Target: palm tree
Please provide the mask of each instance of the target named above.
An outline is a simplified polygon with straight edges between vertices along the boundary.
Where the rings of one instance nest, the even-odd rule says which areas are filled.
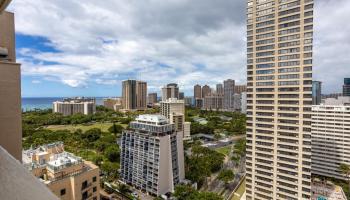
[[[349,188],[350,190],[350,166],[348,164],[342,163],[341,163],[339,167],[339,171],[340,170],[342,174],[346,176],[348,180]]]

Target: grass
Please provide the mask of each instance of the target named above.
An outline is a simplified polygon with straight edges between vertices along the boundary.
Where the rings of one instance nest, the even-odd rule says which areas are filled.
[[[84,132],[87,130],[94,128],[98,128],[102,130],[103,132],[107,132],[109,127],[110,128],[113,124],[114,123],[108,122],[103,123],[97,122],[99,123],[89,124],[69,125],[50,125],[46,127],[47,129],[55,131],[60,130],[68,130],[72,132],[73,132],[78,129],[80,129]],[[121,124],[124,128],[128,125],[122,124]]]
[[[245,191],[245,186],[246,182],[245,180],[243,181],[242,182],[239,187],[236,191],[235,194],[231,200],[240,200],[241,196],[243,195]]]
[[[231,146],[224,146],[226,147],[222,147],[215,149],[216,151],[225,155],[226,156],[228,156],[231,150]]]

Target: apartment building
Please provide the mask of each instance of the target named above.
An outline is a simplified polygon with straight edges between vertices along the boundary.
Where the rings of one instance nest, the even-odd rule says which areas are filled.
[[[203,95],[200,97],[204,99],[207,95],[209,95],[211,93],[211,89],[208,85],[204,85],[202,88],[201,94]]]
[[[56,113],[60,113],[64,115],[64,116],[68,116],[80,113],[81,114],[87,115],[94,114],[96,111],[95,99],[89,98],[82,98],[78,97],[80,98],[67,98],[62,100],[64,101],[57,101],[53,102],[53,112]]]
[[[312,120],[312,174],[321,175],[327,177],[331,177],[339,179],[347,180],[347,177],[341,173],[338,166],[342,163],[350,165],[350,100],[348,106],[342,105],[312,105],[312,113],[313,111]]]
[[[103,106],[112,110],[117,111],[121,109],[122,109],[122,99],[120,98],[104,98],[103,101]]]
[[[152,106],[158,102],[158,97],[157,93],[149,93],[148,95],[147,104]]]
[[[168,84],[162,88],[162,101],[165,101],[170,98],[175,98],[179,99],[179,88],[177,84],[175,83],[170,83]]]
[[[183,132],[183,138],[186,139],[190,139],[190,134],[188,126],[190,126],[190,124],[186,123],[186,130],[185,127],[185,105],[184,100],[179,100],[175,98],[170,98],[165,101],[161,101],[160,104],[160,113],[168,119],[171,123],[175,124],[175,130],[179,132]]]
[[[244,92],[246,92],[247,88],[247,85],[235,85],[234,87],[234,91],[236,94],[240,94]]]
[[[36,177],[43,183],[58,197],[62,200],[100,200],[100,185],[99,168],[90,162],[82,160],[80,157],[75,156],[72,154],[64,151],[64,144],[60,141],[55,143],[47,144],[34,149],[24,150],[22,155],[23,161],[23,165]]]
[[[224,94],[224,89],[223,84],[216,84],[216,92],[219,94]]]
[[[22,139],[22,132],[21,109],[21,75],[20,64],[16,62],[15,39],[15,33],[14,14],[10,12],[4,11],[11,1],[7,0],[6,1],[2,0],[0,3],[0,73],[0,124],[1,129],[0,134],[0,145],[5,149],[13,156],[17,159],[21,161]]]
[[[214,92],[216,93],[211,93],[205,96],[203,103],[203,109],[208,110],[223,110],[224,95],[219,93],[218,93]]]
[[[175,186],[184,180],[185,176],[184,167],[184,157],[182,132],[175,132],[175,125],[170,123],[166,117],[162,115],[140,115],[134,121],[129,124],[129,129],[123,131],[121,142],[121,180],[132,185],[136,188],[147,192],[153,195],[158,196],[174,191]]]
[[[311,198],[311,119],[312,89],[312,51],[313,29],[313,0],[247,0],[247,132],[246,189],[247,199],[280,199],[299,200]]]
[[[197,85],[194,86],[194,99],[198,99],[202,98],[202,87],[201,86],[197,84]]]
[[[223,106],[225,110],[229,111],[233,111],[233,96],[235,93],[235,80],[229,79],[224,81],[224,99]]]
[[[126,111],[147,110],[147,83],[142,81],[132,80],[126,80],[122,82],[122,101],[123,109]]]

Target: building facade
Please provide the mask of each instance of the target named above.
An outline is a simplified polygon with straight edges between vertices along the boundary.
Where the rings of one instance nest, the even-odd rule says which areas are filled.
[[[218,111],[223,110],[223,104],[224,98],[223,94],[214,93],[210,93],[204,98],[203,105],[203,109],[208,110],[216,110]]]
[[[313,81],[312,86],[312,103],[313,105],[317,105],[321,104],[322,96],[322,89],[321,91],[322,82],[318,81]]]
[[[53,112],[56,113],[60,113],[66,116],[72,115],[80,113],[81,114],[87,115],[94,114],[96,111],[95,99],[87,98],[68,98],[61,101],[59,101],[53,102]]]
[[[197,85],[194,86],[194,99],[198,99],[202,98],[202,87],[201,86],[197,84]]]
[[[122,99],[120,98],[105,98],[104,97],[103,102],[104,107],[108,108],[112,110],[117,111],[121,109],[122,109]]]
[[[232,111],[233,109],[233,96],[235,93],[235,81],[231,79],[229,79],[224,81],[224,101],[223,105],[224,109],[228,111]]]
[[[15,35],[14,14],[6,11],[4,11],[6,7],[11,1],[1,1],[0,14],[0,80],[0,125],[1,129],[0,134],[0,145],[5,149],[13,156],[17,159],[21,161],[22,141],[21,99],[21,75],[20,64],[16,62],[15,41]]]
[[[313,0],[302,0],[298,1],[284,0],[247,0],[247,15],[247,130],[246,189],[247,199],[280,199],[299,200],[311,198],[311,121],[312,89],[312,55],[313,23]]]
[[[162,101],[165,101],[170,98],[175,98],[179,99],[179,88],[177,84],[175,83],[171,83],[169,84],[168,84],[162,88]]]
[[[171,98],[164,101],[160,102],[160,113],[168,119],[171,123],[175,124],[175,131],[179,132],[183,132],[183,138],[188,140],[190,136],[190,132],[186,131],[185,133],[184,129],[185,131],[184,125],[185,127],[185,105],[184,100],[179,100],[175,98]]]
[[[244,92],[246,92],[247,88],[247,85],[235,85],[234,88],[234,92],[238,94],[240,94]]]
[[[126,111],[145,110],[147,107],[147,83],[142,81],[132,80],[126,80],[122,82],[122,101],[123,109]]]
[[[343,96],[350,96],[350,78],[344,78],[343,92]]]
[[[173,192],[176,185],[183,181],[185,177],[184,166],[184,157],[182,132],[175,132],[175,125],[168,122],[168,119],[161,115],[141,115],[136,118],[137,119],[129,124],[130,128],[123,131],[121,142],[121,180],[132,185],[136,188],[147,192],[156,196],[160,196],[169,192]]]
[[[201,98],[203,98],[203,99],[208,95],[211,93],[211,89],[208,85],[204,85],[202,88],[202,94],[201,92],[202,96]]]
[[[100,185],[99,168],[90,162],[85,161],[80,158],[70,153],[64,151],[64,146],[62,142],[58,142],[41,146],[35,149],[31,149],[23,151],[23,164],[29,171],[43,183],[58,197],[62,200],[96,200],[100,199]]]
[[[224,94],[224,89],[223,84],[217,84],[216,87],[216,92],[219,94]]]
[[[339,169],[339,165],[343,163],[349,165],[350,165],[350,106],[338,105],[315,105],[311,107],[313,112],[312,119],[312,174],[321,175],[327,177],[331,177],[339,179],[347,180],[347,178]]]
[[[147,104],[149,105],[153,105],[157,103],[158,101],[158,97],[157,93],[149,93],[148,95],[148,99]]]

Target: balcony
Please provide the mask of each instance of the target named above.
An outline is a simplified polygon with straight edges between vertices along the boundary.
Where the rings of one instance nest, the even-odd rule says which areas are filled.
[[[0,47],[0,61],[8,61],[9,60],[8,57],[8,49],[4,47]]]

